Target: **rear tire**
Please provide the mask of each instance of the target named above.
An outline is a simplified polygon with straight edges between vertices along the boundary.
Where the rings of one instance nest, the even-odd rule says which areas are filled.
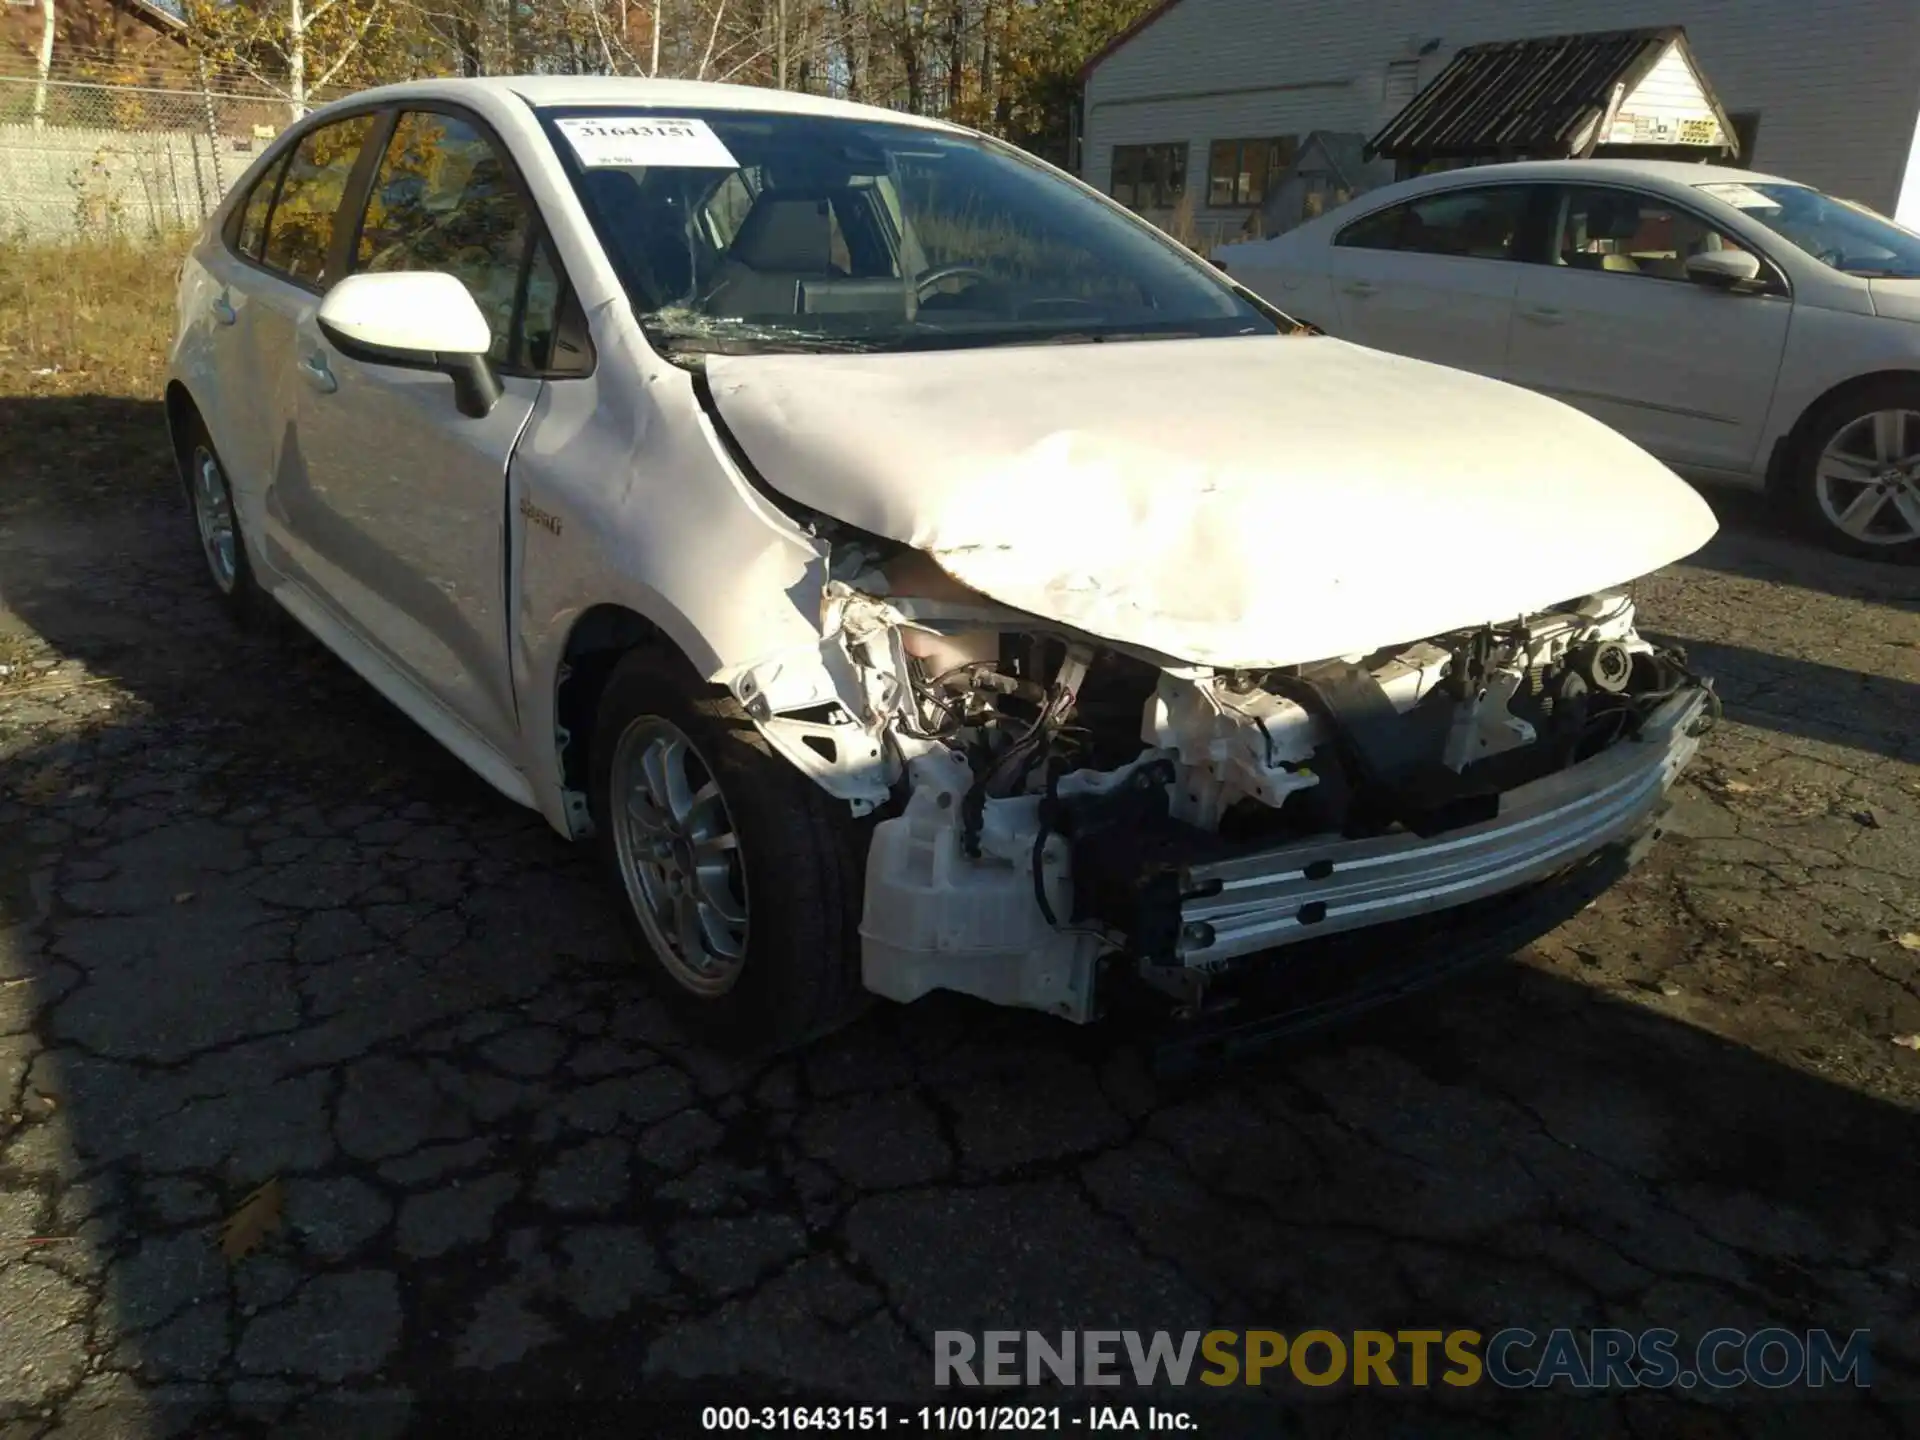
[[[795,1047],[845,1024],[862,1008],[858,933],[868,832],[839,803],[772,750],[730,694],[705,684],[678,655],[640,648],[619,661],[602,692],[590,752],[590,802],[601,856],[643,971],[678,1019],[704,1040],[733,1051],[762,1052]]]
[[[1920,379],[1896,377],[1866,385],[1828,401],[1809,417],[1794,465],[1789,499],[1805,534],[1831,549],[1857,557],[1895,563],[1920,563]]]
[[[178,441],[176,458],[208,577],[220,602],[237,625],[249,629],[259,628],[271,615],[271,601],[254,577],[228,476],[203,422],[195,414],[184,427]]]

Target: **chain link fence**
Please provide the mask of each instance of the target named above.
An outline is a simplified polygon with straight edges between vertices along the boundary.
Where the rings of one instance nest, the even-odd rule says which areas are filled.
[[[195,225],[211,211],[258,152],[289,119],[285,102],[269,96],[158,88],[69,79],[50,80],[0,75],[0,239],[54,241],[109,233],[144,238]]]

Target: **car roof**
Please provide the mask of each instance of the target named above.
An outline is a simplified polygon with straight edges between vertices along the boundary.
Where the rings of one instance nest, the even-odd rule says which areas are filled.
[[[430,98],[452,99],[483,94],[514,97],[535,108],[570,106],[625,106],[790,114],[881,121],[960,133],[973,133],[943,121],[845,101],[779,89],[714,82],[583,75],[510,75],[485,77],[433,79],[393,84],[344,96],[338,104]]]
[[[1435,173],[1407,183],[1409,189],[1460,181],[1489,179],[1562,180],[1586,177],[1619,181],[1641,179],[1693,186],[1715,183],[1797,183],[1779,177],[1738,168],[1669,160],[1583,159],[1560,159],[1497,163]]]

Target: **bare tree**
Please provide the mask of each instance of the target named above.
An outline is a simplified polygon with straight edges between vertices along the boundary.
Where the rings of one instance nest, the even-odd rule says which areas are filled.
[[[189,28],[197,49],[223,71],[238,70],[286,102],[292,119],[297,120],[309,111],[311,97],[342,78],[365,79],[381,66],[369,63],[368,42],[375,30],[386,31],[393,19],[386,0],[322,0],[311,6],[304,0],[269,0],[254,8],[229,0],[188,0]]]
[[[33,124],[36,129],[43,127],[56,34],[56,0],[42,0],[42,29],[37,56],[36,79],[33,107]]]

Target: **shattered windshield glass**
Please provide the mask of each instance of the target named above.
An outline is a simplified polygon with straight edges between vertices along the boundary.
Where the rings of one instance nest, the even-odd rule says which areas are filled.
[[[545,110],[542,117],[652,342],[668,354],[873,351],[1277,333],[1284,328],[1170,238],[1057,176],[1011,146],[919,127],[836,117],[718,111],[647,111],[630,108]]]

